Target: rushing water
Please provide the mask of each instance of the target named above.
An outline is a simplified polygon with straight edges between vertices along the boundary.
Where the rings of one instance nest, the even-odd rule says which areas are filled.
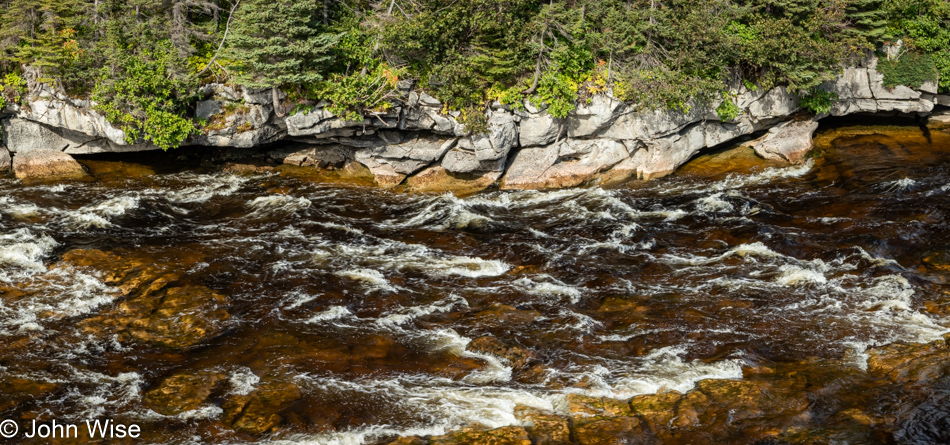
[[[368,443],[399,435],[434,435],[465,426],[497,427],[514,424],[517,404],[563,413],[565,393],[621,398],[664,390],[689,391],[699,379],[741,379],[745,368],[806,360],[837,362],[840,375],[863,372],[867,349],[896,342],[930,342],[948,331],[945,276],[922,265],[925,253],[950,247],[950,136],[940,132],[927,136],[915,127],[826,129],[821,156],[793,168],[703,158],[672,177],[608,190],[596,188],[553,191],[489,192],[463,198],[447,195],[409,195],[368,188],[321,184],[277,172],[237,175],[218,171],[160,170],[102,160],[85,160],[99,177],[97,182],[27,186],[0,179],[0,293],[0,391],[28,395],[0,408],[7,418],[80,422],[97,417],[141,424],[148,442]],[[206,286],[227,298],[218,333],[189,348],[171,349],[112,336],[96,336],[78,328],[82,321],[116,307],[122,297],[95,268],[53,265],[74,249],[95,249],[179,268],[175,286]],[[297,389],[279,408],[280,422],[273,435],[255,436],[224,427],[228,399],[251,393],[273,380]],[[142,397],[171,375],[210,370],[227,376],[198,407],[176,415],[158,414]],[[468,344],[486,335],[529,354],[519,365]],[[46,390],[20,387],[25,381],[50,384]]]

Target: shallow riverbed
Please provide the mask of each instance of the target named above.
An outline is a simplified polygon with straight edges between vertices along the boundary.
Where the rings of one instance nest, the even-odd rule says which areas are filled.
[[[278,172],[243,174],[134,165],[114,160],[85,160],[97,182],[24,186],[11,179],[0,179],[0,395],[0,414],[24,425],[33,420],[81,423],[94,417],[141,425],[145,443],[373,443],[401,436],[439,435],[463,427],[495,428],[520,424],[518,405],[568,416],[570,394],[618,399],[671,390],[687,392],[701,379],[738,379],[777,369],[773,380],[792,372],[821,374],[819,385],[852,385],[815,404],[800,425],[820,437],[927,443],[950,416],[936,401],[922,425],[915,414],[929,388],[864,381],[869,349],[899,342],[927,343],[950,331],[946,254],[950,247],[950,135],[913,126],[825,127],[817,137],[819,152],[802,166],[780,167],[763,164],[744,149],[701,157],[671,177],[607,190],[598,188],[535,192],[487,192],[468,197],[399,194],[366,187],[329,185]],[[857,432],[847,425],[832,429],[834,416],[854,407],[891,419]],[[729,441],[750,443],[765,437],[762,429],[728,431]],[[769,436],[802,443],[777,423],[764,418],[756,424],[780,430]],[[716,442],[719,433],[712,429],[691,443]]]

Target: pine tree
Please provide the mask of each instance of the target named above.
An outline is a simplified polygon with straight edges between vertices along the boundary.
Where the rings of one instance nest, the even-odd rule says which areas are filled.
[[[853,27],[851,31],[873,43],[889,40],[892,36],[888,35],[887,31],[888,25],[885,15],[883,0],[852,0],[846,10],[847,16]]]
[[[315,0],[251,0],[242,4],[235,17],[232,36],[229,40],[229,57],[243,64],[243,71],[235,76],[238,83],[254,88],[272,88],[275,112],[281,114],[276,88],[286,85],[304,85],[316,83],[323,79],[323,68],[331,62],[331,48],[341,39],[340,35],[323,31],[322,20],[322,4],[318,6]]]

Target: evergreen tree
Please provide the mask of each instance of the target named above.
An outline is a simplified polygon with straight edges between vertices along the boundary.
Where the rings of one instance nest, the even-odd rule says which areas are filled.
[[[230,39],[228,56],[242,64],[243,71],[234,76],[239,83],[254,88],[272,88],[275,112],[281,114],[277,92],[278,87],[286,85],[304,85],[313,84],[323,79],[323,66],[329,65],[331,48],[340,40],[341,35],[323,31],[322,20],[323,6],[312,0],[250,0],[240,6],[236,14]]]
[[[892,37],[887,32],[888,24],[883,6],[884,0],[852,0],[846,9],[847,16],[853,27],[852,32],[867,39],[870,42],[874,43],[890,39]]]

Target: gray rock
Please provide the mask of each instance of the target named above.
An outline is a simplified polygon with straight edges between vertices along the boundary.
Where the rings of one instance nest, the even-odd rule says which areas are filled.
[[[937,105],[946,106],[950,106],[950,95],[939,95],[939,94],[935,96],[935,102]]]
[[[197,103],[196,110],[195,114],[198,119],[207,119],[215,115],[223,112],[221,105],[219,102],[212,100],[208,100],[204,101],[200,101]]]
[[[517,127],[512,114],[500,110],[492,111],[488,121],[488,130],[487,134],[469,136],[459,140],[459,147],[473,152],[478,161],[493,161],[506,158],[511,148],[517,145],[518,139]],[[450,172],[454,170],[447,168]]]
[[[419,103],[423,106],[437,108],[441,108],[443,104],[439,100],[425,92],[419,92]]]
[[[600,132],[610,126],[622,115],[626,112],[627,107],[618,99],[602,94],[598,94],[592,98],[590,104],[580,104],[568,119],[567,132],[568,136],[572,138],[579,138],[591,136]]]
[[[12,161],[10,153],[4,146],[0,146],[0,174],[5,174],[12,171]]]
[[[670,174],[698,153],[705,145],[705,136],[706,130],[704,124],[696,124],[683,132],[654,140],[645,142],[643,148],[634,152],[626,168],[636,169],[636,176],[641,179],[652,179]]]
[[[289,152],[279,150],[269,153],[269,157],[276,158],[285,164],[299,166],[333,169],[338,169],[343,167],[348,159],[352,156],[352,150],[339,146],[316,146]]]
[[[769,92],[749,106],[749,115],[756,120],[763,120],[781,118],[792,114],[800,109],[800,99],[797,95],[789,93],[784,86],[771,89]]]
[[[29,182],[42,181],[51,181],[81,179],[89,177],[81,165],[70,156],[60,151],[51,149],[36,149],[16,153],[13,159],[13,167],[16,177],[21,180]]]
[[[867,99],[873,99],[874,97],[871,91],[867,68],[846,68],[840,77],[834,81],[823,84],[822,88],[836,94],[840,100]]]
[[[563,121],[552,117],[548,114],[532,114],[522,118],[518,126],[519,133],[518,138],[521,147],[530,147],[547,145],[555,142],[562,128]]]
[[[215,96],[226,100],[233,101],[237,101],[242,99],[242,94],[240,94],[233,88],[227,85],[221,84],[211,84],[213,91]]]
[[[66,130],[85,135],[91,139],[106,138],[118,145],[129,145],[125,140],[125,133],[108,122],[105,117],[91,109],[91,104],[86,103],[78,106],[70,101],[55,100],[35,100],[30,102],[29,110],[22,110],[19,117],[47,125],[48,127]]]
[[[933,81],[925,81],[917,90],[934,95],[938,94],[939,90],[937,82]]]
[[[49,150],[62,151],[72,145],[73,141],[68,140],[61,135],[62,129],[54,130],[44,125],[25,119],[14,118],[3,121],[2,130],[3,144],[13,153],[37,150]]]
[[[242,97],[246,105],[258,105],[273,104],[273,94],[271,88],[261,89],[249,89],[245,88],[242,92]],[[278,99],[282,101],[286,98],[287,94],[282,91],[278,91]]]
[[[628,151],[624,144],[618,141],[605,139],[583,140],[569,139],[554,145],[522,149],[517,153],[502,182],[502,189],[543,189],[572,187],[594,182],[599,174],[606,171],[630,157]]]
[[[769,160],[782,161],[794,164],[801,163],[807,153],[813,149],[813,135],[819,125],[817,121],[809,120],[807,121],[794,121],[786,122],[770,129],[767,134],[752,144],[755,151],[759,156]]]

